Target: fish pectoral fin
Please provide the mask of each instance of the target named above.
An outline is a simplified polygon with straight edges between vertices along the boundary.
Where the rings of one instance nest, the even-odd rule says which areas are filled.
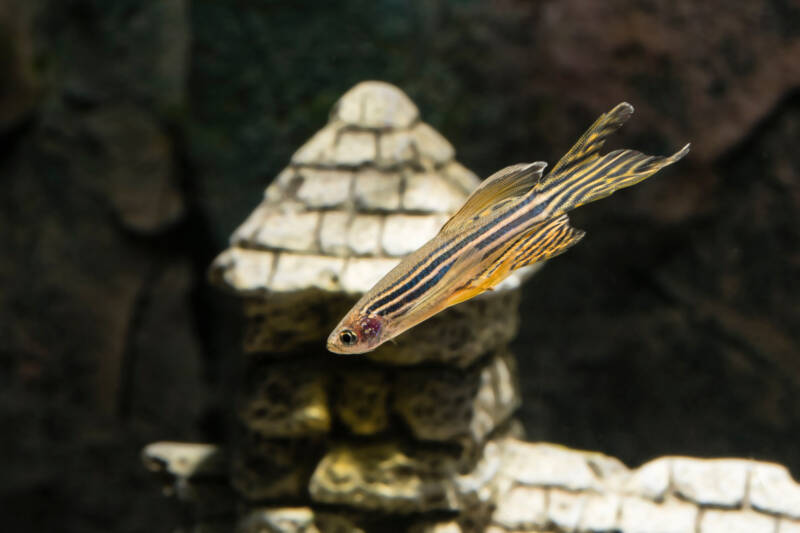
[[[565,214],[545,221],[537,225],[508,246],[492,256],[488,257],[486,267],[470,284],[471,288],[480,289],[480,292],[491,289],[508,277],[514,270],[549,259],[562,253],[576,244],[585,236],[585,232],[569,226],[569,217]]]
[[[472,192],[463,205],[447,222],[442,228],[442,232],[454,229],[495,208],[501,204],[524,194],[533,188],[538,182],[547,163],[539,161],[539,162],[518,164],[507,167],[497,172],[485,180]]]

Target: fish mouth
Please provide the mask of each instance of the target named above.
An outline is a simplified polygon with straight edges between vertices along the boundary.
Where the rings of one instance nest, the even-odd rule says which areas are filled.
[[[333,339],[332,341],[332,336],[331,336],[327,339],[326,343],[326,347],[329,352],[340,354],[341,352],[342,354],[341,349]]]

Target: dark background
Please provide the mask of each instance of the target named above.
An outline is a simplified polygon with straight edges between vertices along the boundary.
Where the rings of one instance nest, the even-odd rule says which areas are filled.
[[[636,116],[610,144],[666,155],[691,140],[691,155],[650,181],[573,213],[574,224],[589,232],[582,244],[551,263],[524,288],[522,331],[516,343],[524,395],[522,415],[530,437],[606,452],[634,466],[661,454],[745,456],[784,463],[800,476],[800,257],[800,3],[790,0],[732,2],[720,0],[424,1],[363,0],[338,3],[223,0],[0,0],[0,272],[0,508],[6,531],[168,531],[175,512],[142,470],[137,454],[144,443],[161,439],[224,441],[239,344],[238,302],[206,286],[205,269],[296,149],[326,122],[330,107],[344,91],[363,79],[380,79],[399,85],[420,107],[422,116],[454,144],[460,161],[482,176],[510,163],[542,159],[553,164],[596,116],[624,99],[637,106]]]

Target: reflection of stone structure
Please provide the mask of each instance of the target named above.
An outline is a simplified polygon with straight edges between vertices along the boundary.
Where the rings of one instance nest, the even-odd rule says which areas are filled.
[[[217,257],[211,270],[211,281],[245,297],[247,367],[238,410],[239,433],[235,445],[228,451],[197,445],[159,443],[144,450],[148,466],[167,475],[174,493],[204,526],[231,527],[235,520],[241,531],[572,531],[696,531],[715,531],[727,524],[747,525],[751,530],[781,523],[783,533],[797,526],[800,488],[777,466],[741,461],[706,461],[665,457],[632,472],[612,458],[543,444],[528,444],[515,439],[512,415],[519,402],[514,359],[505,348],[517,328],[515,277],[499,290],[446,311],[364,357],[339,357],[325,352],[324,338],[354,300],[403,256],[431,238],[477,183],[475,176],[453,160],[453,147],[419,119],[417,109],[403,93],[388,84],[371,82],[358,85],[340,99],[327,125],[295,153],[288,168],[268,187],[263,201],[233,235],[230,248]]]

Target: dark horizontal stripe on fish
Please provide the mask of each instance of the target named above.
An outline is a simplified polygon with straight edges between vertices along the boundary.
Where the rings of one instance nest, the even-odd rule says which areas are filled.
[[[566,232],[562,229],[562,231],[550,232],[537,242],[532,244],[532,246],[523,251],[521,255],[515,260],[511,267],[512,270],[530,264],[532,258],[538,254],[545,256],[547,251],[548,251],[554,242],[561,240]]]
[[[621,153],[612,152],[601,158],[593,162],[583,169],[577,169],[570,180],[562,180],[555,188],[559,189],[551,199],[551,213],[556,214],[563,206],[567,205],[563,198],[571,198],[576,190],[586,186],[596,186],[598,177],[607,172],[608,167],[611,167],[616,161],[622,157],[624,151],[620,151]]]
[[[452,243],[454,239],[444,243],[421,260],[411,269],[386,288],[383,292],[391,291],[408,278],[433,256]],[[419,282],[419,277],[429,274],[429,266],[398,290],[401,293],[414,285]],[[370,313],[394,299],[391,294],[374,303],[370,307],[366,309],[366,314]]]
[[[421,286],[402,297],[402,299],[376,313],[381,316],[392,313],[421,296],[436,284],[455,262],[457,258],[453,258],[449,264],[445,264],[438,273]],[[415,279],[422,274],[429,274],[428,270],[448,259],[476,239],[497,225],[498,219],[475,231],[441,256],[441,262],[438,258],[427,267],[424,272],[417,275]],[[515,228],[539,214],[544,209],[544,205],[537,205],[532,209],[520,216],[512,222],[501,228],[484,241],[478,244],[476,248],[481,249],[497,240],[508,232],[507,227]],[[532,195],[520,203],[516,209],[499,218],[504,219],[523,210],[533,199]],[[507,241],[497,245],[496,249],[509,244]],[[396,296],[401,297],[402,293]]]
[[[409,281],[402,286],[394,290],[387,288],[387,291],[392,290],[392,292],[376,301],[367,307],[364,314],[369,314],[375,312],[383,306],[403,295],[403,293],[411,289],[440,265],[471,242],[501,223],[506,219],[515,214],[528,203],[532,200],[532,196],[520,203],[517,209],[507,212],[477,229],[472,233],[458,241],[452,248],[442,253],[427,265],[422,271],[418,273]],[[436,249],[441,250],[445,245]],[[422,265],[423,261],[417,265]],[[437,252],[434,252],[430,257]]]
[[[543,212],[546,206],[546,202],[541,202],[530,210],[504,226],[495,233],[493,234],[491,238],[483,241],[475,246],[477,249],[481,250],[495,242],[498,239],[512,230]],[[518,205],[520,209],[518,209],[513,212],[517,212],[522,208],[531,202],[534,198],[534,196],[530,196]]]
[[[376,313],[380,316],[384,316],[393,313],[408,304],[414,301],[430,289],[434,285],[448,272],[452,265],[452,263],[444,265],[437,274],[428,280],[421,286],[410,292],[400,300]]]
[[[616,157],[612,158],[607,165],[603,165],[599,168],[579,178],[576,182],[559,194],[560,200],[554,209],[559,209],[563,206],[568,206],[568,208],[575,204],[584,202],[591,189],[602,186],[598,182],[599,176],[604,175],[610,176],[615,174],[622,175],[629,171],[639,163],[645,162],[636,155],[644,155],[637,152],[629,152],[625,151]],[[609,183],[608,185],[618,188],[626,182]],[[631,156],[629,160],[624,156]],[[637,177],[634,174],[631,178]]]
[[[623,150],[608,153],[604,156],[588,161],[584,164],[579,166],[570,165],[568,169],[559,169],[557,175],[555,170],[549,175],[545,181],[545,188],[541,191],[542,193],[561,186],[566,182],[570,181],[579,173],[593,172],[598,166],[608,162],[607,157]]]

